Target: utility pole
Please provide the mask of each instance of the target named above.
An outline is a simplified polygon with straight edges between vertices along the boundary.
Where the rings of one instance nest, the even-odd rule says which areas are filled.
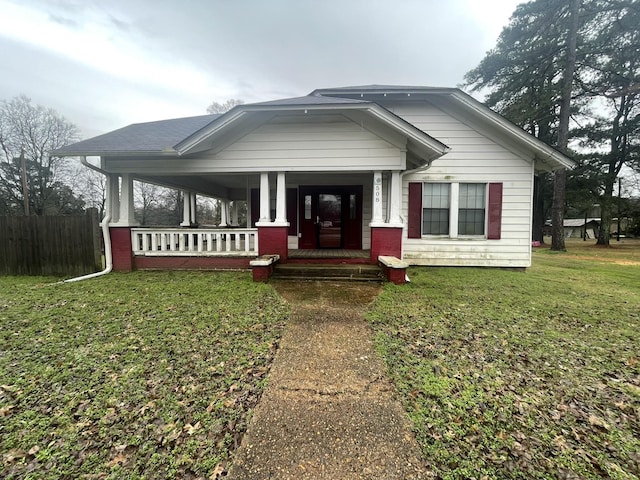
[[[23,198],[24,212],[25,216],[30,216],[29,205],[29,197],[27,177],[26,168],[26,160],[24,155],[24,151],[22,148],[21,151],[20,159],[21,165],[21,176],[22,182]]]

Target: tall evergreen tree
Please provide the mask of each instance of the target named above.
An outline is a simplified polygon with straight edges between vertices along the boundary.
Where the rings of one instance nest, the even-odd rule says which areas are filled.
[[[597,202],[601,205],[603,230],[597,243],[608,244],[613,187],[623,165],[638,166],[638,114],[640,38],[640,0],[533,0],[518,6],[501,35],[495,48],[489,52],[479,65],[465,76],[466,84],[476,90],[488,89],[487,104],[540,139],[564,151],[571,138],[582,138],[583,167],[569,175],[569,184],[591,187],[594,180],[599,184]],[[560,201],[555,205],[554,223],[558,226],[553,248],[565,248],[560,238],[561,224],[558,216],[565,208],[564,202]],[[536,196],[534,216],[534,237],[539,230],[541,202]],[[570,116],[579,128],[573,132],[564,129]],[[584,203],[584,195],[571,195],[576,198]],[[564,102],[561,130],[561,106]],[[538,185],[544,187],[546,182],[539,181]]]

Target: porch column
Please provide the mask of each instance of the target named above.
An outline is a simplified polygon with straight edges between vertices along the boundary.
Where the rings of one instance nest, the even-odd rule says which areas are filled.
[[[402,239],[403,225],[400,215],[400,196],[401,184],[399,171],[392,171],[387,194],[388,216],[388,221],[384,222],[382,205],[383,187],[382,176],[381,172],[374,172],[372,219],[370,224],[371,234],[371,244],[370,257],[373,262],[378,262],[380,256],[389,256],[402,258]]]
[[[286,220],[286,201],[285,174],[282,172],[278,172],[276,191],[277,195],[276,204],[276,220],[271,222],[270,213],[269,182],[268,173],[261,173],[260,192],[260,218],[256,225],[258,229],[258,252],[260,256],[274,254],[279,255],[280,262],[286,262],[288,258],[288,224]]]
[[[279,224],[283,224],[287,223],[286,212],[286,191],[285,172],[278,172],[277,176],[276,197],[276,214],[275,223]]]
[[[120,216],[120,201],[119,196],[120,180],[118,174],[110,174],[107,183],[106,201],[109,202],[110,211],[111,213],[111,224],[115,224],[118,223]]]
[[[390,188],[388,194],[390,199],[389,204],[389,208],[388,223],[394,225],[402,225],[401,212],[401,190],[400,171],[393,171],[391,174]]]
[[[133,189],[133,177],[129,174],[123,174],[120,195],[120,214],[118,223],[121,225],[132,226],[137,225],[134,214]]]
[[[220,227],[227,227],[228,225],[228,201],[224,200],[220,200],[220,210],[221,216]]]
[[[260,215],[259,222],[271,222],[270,213],[270,203],[269,199],[270,195],[269,188],[269,177],[267,172],[262,172],[260,178]]]
[[[237,227],[239,226],[238,215],[239,215],[238,208],[238,201],[232,201],[231,204],[231,209],[230,214],[231,222],[231,226]]]
[[[132,243],[131,227],[136,225],[133,208],[133,177],[129,174],[122,174],[121,183],[118,175],[112,174],[109,180],[109,195],[111,204],[112,220],[109,231],[112,249],[113,270],[125,272],[134,270],[134,261]]]
[[[197,196],[195,192],[190,194],[190,221],[191,225],[197,225],[196,212],[197,214],[197,205],[196,198]]]
[[[187,191],[183,191],[183,220],[180,224],[180,226],[185,227],[191,227],[191,212],[190,214],[191,206],[191,192]]]
[[[371,224],[377,224],[384,222],[383,216],[382,201],[383,195],[382,176],[382,172],[376,171],[378,172],[374,172],[373,179],[373,186],[372,209],[372,217]]]

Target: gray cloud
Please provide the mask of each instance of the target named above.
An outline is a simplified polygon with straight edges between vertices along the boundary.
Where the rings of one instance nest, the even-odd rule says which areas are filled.
[[[495,40],[479,20],[465,11],[468,0],[441,1],[437,0],[269,0],[212,0],[169,1],[113,0],[109,2],[64,0],[30,4],[45,10],[52,22],[76,29],[88,21],[96,22],[109,31],[111,40],[128,41],[142,52],[142,57],[163,64],[162,70],[169,76],[179,66],[188,66],[209,80],[211,91],[194,91],[193,78],[184,78],[184,86],[171,89],[165,84],[158,84],[150,73],[149,78],[133,80],[110,75],[82,63],[0,36],[5,74],[0,77],[0,100],[23,93],[43,104],[55,108],[90,136],[135,121],[150,120],[143,110],[167,105],[166,116],[203,114],[211,100],[224,101],[215,91],[228,92],[228,98],[241,98],[248,102],[305,94],[316,88],[359,84],[382,83],[445,86],[454,86],[462,81],[464,73],[475,66]]]

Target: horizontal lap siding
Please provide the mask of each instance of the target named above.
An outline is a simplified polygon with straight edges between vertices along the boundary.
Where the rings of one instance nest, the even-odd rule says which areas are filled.
[[[261,126],[214,156],[208,158],[221,168],[228,165],[235,169],[254,168],[257,160],[265,168],[285,168],[289,170],[308,171],[328,169],[345,168],[365,170],[399,168],[402,160],[400,150],[383,139],[343,117],[332,116],[326,119],[278,117],[270,123]]]
[[[432,265],[530,267],[530,244],[532,169],[531,164],[464,123],[450,116],[425,102],[420,107],[397,104],[388,106],[397,114],[449,146],[452,150],[441,158],[434,161],[431,167],[423,173],[409,175],[403,179],[403,211],[408,212],[408,183],[425,181],[440,182],[475,182],[482,183],[499,182],[503,184],[502,224],[500,240],[445,239],[424,237],[420,239],[409,239],[405,233],[402,256],[412,265]]]

